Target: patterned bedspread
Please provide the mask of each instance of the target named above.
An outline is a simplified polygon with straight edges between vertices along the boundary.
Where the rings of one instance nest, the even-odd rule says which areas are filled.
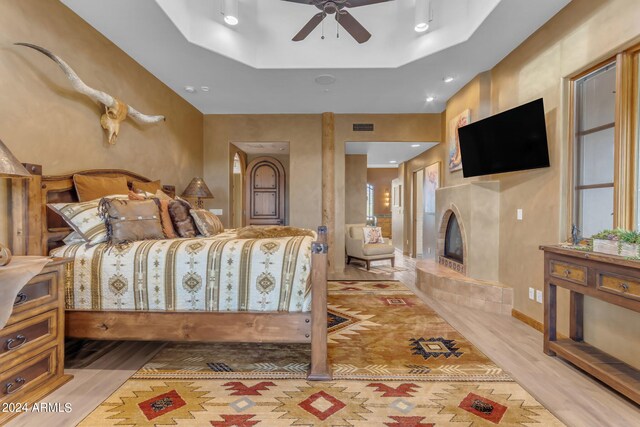
[[[268,311],[309,312],[311,303],[310,284],[311,246],[313,237],[293,237],[262,239],[237,239],[235,232],[230,230],[214,237],[202,238],[139,241],[122,246],[98,245],[88,248],[84,243],[70,245],[55,249],[50,255],[74,258],[66,278],[66,308],[70,310],[104,310],[219,311]]]

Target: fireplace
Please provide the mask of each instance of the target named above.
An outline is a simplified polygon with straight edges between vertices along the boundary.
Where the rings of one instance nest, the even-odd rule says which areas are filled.
[[[451,259],[459,263],[464,263],[464,250],[462,237],[459,224],[455,214],[451,214],[448,221],[445,234],[445,238],[444,257]]]
[[[498,259],[499,249],[500,183],[496,181],[479,181],[466,183],[460,185],[440,188],[436,192],[436,217],[438,221],[437,259],[438,263],[473,279],[493,281],[499,281],[499,266]]]
[[[464,225],[462,224],[460,214],[454,205],[443,214],[440,224],[438,250],[438,263],[466,275],[465,260],[466,262],[466,247]]]

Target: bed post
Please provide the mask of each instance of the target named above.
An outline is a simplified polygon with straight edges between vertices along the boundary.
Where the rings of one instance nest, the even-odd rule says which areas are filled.
[[[308,377],[308,380],[331,380],[332,377],[328,359],[327,326],[327,257],[328,250],[327,239],[327,226],[318,227],[318,241],[312,243],[312,279],[311,336],[311,365]]]

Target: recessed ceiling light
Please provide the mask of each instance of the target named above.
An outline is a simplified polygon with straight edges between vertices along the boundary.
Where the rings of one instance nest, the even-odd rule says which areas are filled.
[[[420,144],[412,144],[411,147],[416,148],[420,147]]]
[[[185,86],[184,89],[186,92],[191,93],[195,93],[196,91],[195,87],[191,86]]]
[[[398,163],[397,162],[396,160],[390,160],[389,163],[394,164]]]
[[[450,76],[448,76],[443,79],[443,80],[445,83],[449,83],[453,81],[454,79],[454,77]]]
[[[207,86],[201,86],[200,90],[201,89],[204,92],[209,92],[210,90],[211,89]]]
[[[224,8],[224,13],[223,11],[224,18],[224,22],[230,26],[234,26],[239,23],[238,14],[238,0],[224,0],[223,4]]]
[[[320,85],[329,85],[335,83],[336,79],[336,77],[330,74],[322,74],[324,75],[319,75],[315,78],[315,82]]]
[[[422,22],[415,25],[414,30],[417,32],[423,32],[427,31],[429,27],[428,23],[424,22]]]
[[[428,96],[426,99],[427,102],[433,102],[435,99],[435,97],[433,96]]]
[[[227,15],[224,17],[224,21],[229,25],[233,26],[237,25],[239,21],[238,20],[235,16]]]

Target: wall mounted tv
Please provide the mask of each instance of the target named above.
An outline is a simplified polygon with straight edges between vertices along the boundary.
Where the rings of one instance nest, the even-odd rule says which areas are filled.
[[[543,98],[531,102],[468,125],[458,129],[460,148],[464,177],[469,177],[515,171],[546,167],[550,166],[548,150]]]

